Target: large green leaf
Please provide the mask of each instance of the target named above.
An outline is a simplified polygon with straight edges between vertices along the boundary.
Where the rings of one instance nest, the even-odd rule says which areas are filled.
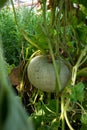
[[[33,126],[31,121],[29,120],[28,119],[27,115],[21,104],[21,102],[17,99],[15,94],[14,93],[8,80],[4,62],[3,53],[1,45],[1,36],[0,38],[0,130],[33,130]]]
[[[81,102],[84,100],[84,84],[81,82],[79,82],[79,83],[72,87],[71,90],[71,96],[70,94],[71,101],[76,102],[78,101]]]
[[[87,113],[86,112],[82,114],[81,119],[82,124],[83,124],[87,125]]]

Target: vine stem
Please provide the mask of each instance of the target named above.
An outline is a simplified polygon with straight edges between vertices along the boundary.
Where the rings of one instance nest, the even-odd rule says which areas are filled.
[[[83,63],[84,60],[82,61],[83,58],[86,55],[86,52],[87,52],[87,46],[83,50],[76,64],[78,68]],[[82,61],[82,62],[81,61]]]
[[[62,94],[61,101],[61,113],[62,125],[62,130],[65,130],[65,125],[64,112],[64,98]]]
[[[44,54],[44,50],[36,44],[35,45],[35,41],[34,43],[26,34],[25,31],[21,29],[20,31],[22,35],[28,43],[32,44],[31,45],[39,50],[41,50]]]
[[[56,78],[57,84],[56,89],[58,93],[61,89],[62,88],[61,85],[59,77],[58,69],[55,59],[54,53],[52,47],[50,38],[49,33],[47,29],[47,28],[46,24],[44,27],[41,25],[42,30],[44,33],[46,37],[48,43],[50,54],[52,58],[53,63],[56,76]]]
[[[87,77],[87,67],[86,67],[82,69],[77,72],[77,76],[82,76]]]
[[[82,105],[79,104],[81,103],[76,102],[77,105],[81,108],[84,113],[86,113],[86,112]]]
[[[83,62],[84,60],[85,63],[86,57],[85,60],[83,58],[86,54],[87,50],[87,45],[83,50],[76,64],[73,68],[72,73],[72,80],[71,84],[74,85],[76,80],[77,71],[79,67]],[[83,61],[81,60],[83,59]]]
[[[57,83],[56,88],[56,95],[58,95],[58,94],[61,89],[61,85],[60,81],[57,67],[54,56],[51,44],[48,38],[48,43],[50,51],[50,52],[52,59],[55,71],[56,75],[56,79]],[[56,104],[56,113],[58,117],[59,111],[59,99],[57,97]]]
[[[63,109],[64,109],[64,114],[65,120],[67,124],[70,129],[70,130],[74,130],[69,121],[69,120],[67,116],[67,111],[70,101],[71,100],[67,100],[67,102]]]
[[[16,17],[16,13],[13,1],[14,0],[10,0],[12,5],[14,15],[15,21],[15,22],[18,28],[18,22]]]
[[[62,130],[65,130],[65,120],[70,130],[74,130],[70,123],[68,118],[67,115],[67,110],[69,106],[70,100],[69,98],[66,103],[65,105],[64,100],[65,99],[64,95],[62,95],[61,100],[61,114],[60,118],[62,121]]]
[[[51,41],[48,30],[47,31],[47,27],[45,24],[44,28],[42,25],[41,28],[42,26],[42,31],[43,31],[46,37],[48,43],[50,54],[52,59],[55,72],[56,76],[56,96],[57,96],[62,87],[61,86],[61,85],[58,72],[58,68],[56,63],[55,58],[52,47],[51,42]],[[56,104],[56,115],[58,118],[59,112],[59,100],[57,97]]]
[[[57,86],[58,93],[61,89],[61,85],[59,77],[58,70],[55,59],[52,48],[50,41],[49,43],[48,41],[50,52],[52,58],[55,71],[56,75],[57,84],[58,88]]]
[[[69,122],[66,111],[65,110],[64,115],[65,119],[67,124],[70,129],[70,130],[74,130]]]

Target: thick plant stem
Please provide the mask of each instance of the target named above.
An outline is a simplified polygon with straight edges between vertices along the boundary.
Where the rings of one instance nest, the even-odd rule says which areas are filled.
[[[54,5],[51,9],[51,19],[50,17],[51,21],[50,19],[51,23],[50,22],[51,26],[54,26],[55,17],[55,13],[56,7]]]
[[[87,77],[87,67],[86,67],[82,69],[77,72],[77,75],[78,77],[81,76]]]
[[[56,115],[58,118],[59,110],[59,99],[57,99],[56,102]]]
[[[43,23],[46,24],[46,10],[47,12],[46,7],[46,0],[44,0],[43,3],[42,9],[43,11]]]
[[[42,25],[42,30],[46,36],[49,48],[50,54],[52,58],[53,63],[56,76],[56,84],[57,82],[56,87],[56,98],[58,94],[62,87],[61,86],[60,79],[59,78],[58,69],[55,59],[52,47],[50,38],[47,28],[46,24],[44,29]],[[59,100],[57,97],[56,104],[56,114],[58,118],[59,110]],[[47,36],[48,36],[48,37],[47,38]]]
[[[56,75],[57,86],[56,87],[56,95],[58,95],[58,94],[61,89],[61,84],[59,78],[58,70],[57,67],[54,56],[52,48],[50,41],[47,43],[49,43],[49,47],[51,56],[52,58],[55,71]],[[56,104],[56,114],[58,117],[59,111],[59,99],[57,97]]]
[[[65,130],[65,125],[64,112],[64,96],[62,96],[61,99],[61,114],[62,126],[62,130]]]
[[[86,57],[87,57],[86,55],[87,53],[87,45],[83,50],[76,64],[73,68],[72,73],[72,85],[74,85],[76,80],[77,71],[80,65],[82,65],[83,62],[84,61],[85,62],[86,59],[86,58],[85,59],[85,60],[82,58],[84,57]],[[84,60],[82,62],[82,59]]]
[[[70,130],[74,130],[70,124],[68,119],[66,111],[65,110],[64,115],[65,119],[68,126]]]
[[[87,58],[86,53],[87,55],[87,45],[82,51],[82,52],[76,64],[78,68],[83,62],[84,61],[85,63],[84,59],[82,62],[82,60],[85,55]],[[85,59],[86,59],[86,58],[85,57]]]
[[[61,89],[61,85],[59,77],[58,70],[55,60],[55,59],[52,48],[50,41],[48,42],[49,46],[50,52],[52,58],[55,71],[56,75],[57,85],[57,91],[59,92]]]
[[[68,98],[66,104],[64,107],[64,117],[67,124],[70,130],[74,130],[70,123],[68,118],[67,115],[67,110],[69,106],[70,100]]]
[[[15,22],[18,27],[18,22],[16,17],[16,13],[14,5],[13,0],[11,0],[11,2],[13,10]]]

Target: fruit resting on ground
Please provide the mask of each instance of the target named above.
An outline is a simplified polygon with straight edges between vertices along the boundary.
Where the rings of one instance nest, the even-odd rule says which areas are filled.
[[[49,62],[49,61],[45,56],[41,55],[39,56],[37,56],[32,59],[29,64],[27,69],[28,77],[29,81],[31,82],[33,86],[43,91],[48,92],[54,92],[56,88],[56,76],[53,64]],[[60,71],[59,76],[62,88],[66,86],[67,83],[71,76],[71,73],[69,69],[62,59],[61,58],[60,63],[57,59],[56,61],[57,67],[60,66]]]

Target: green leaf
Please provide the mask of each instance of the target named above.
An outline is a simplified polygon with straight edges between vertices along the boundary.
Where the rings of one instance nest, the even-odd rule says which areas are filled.
[[[83,124],[82,125],[80,130],[87,130],[87,125]]]
[[[86,125],[87,125],[87,113],[83,113],[81,118],[81,122]]]
[[[45,36],[43,35],[45,34],[40,34],[42,35],[36,35],[35,39],[34,39],[36,44],[41,48],[44,49],[48,49],[48,44]]]
[[[84,98],[84,84],[81,82],[80,82],[71,88],[71,96],[70,94],[71,101],[75,102],[79,101],[82,102]]]
[[[16,96],[13,91],[11,86],[8,81],[5,65],[4,58],[3,59],[3,54],[2,45],[1,47],[2,41],[0,36],[0,130],[30,130],[28,129],[33,130],[33,126],[31,120],[28,120],[27,114],[26,114],[25,110],[24,110],[22,105],[20,101],[18,100],[17,100]]]

